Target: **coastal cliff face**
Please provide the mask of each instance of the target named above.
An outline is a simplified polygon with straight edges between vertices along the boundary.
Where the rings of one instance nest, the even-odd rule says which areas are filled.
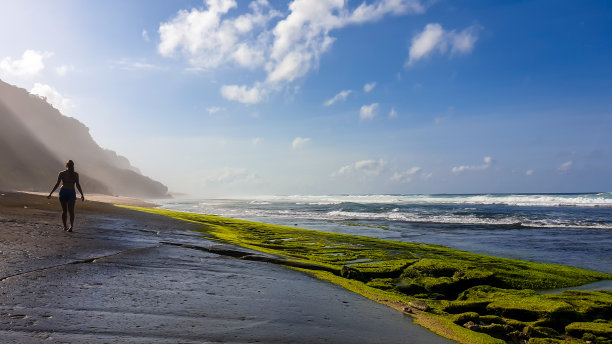
[[[168,197],[168,190],[166,186],[141,174],[128,160],[112,151],[101,148],[92,138],[87,127],[76,119],[64,116],[43,99],[24,90],[0,81],[0,189],[7,189],[38,191],[49,191],[56,179],[58,172],[63,169],[66,160],[73,159],[81,178],[81,184],[86,192],[90,192],[126,196],[150,198],[159,198]]]

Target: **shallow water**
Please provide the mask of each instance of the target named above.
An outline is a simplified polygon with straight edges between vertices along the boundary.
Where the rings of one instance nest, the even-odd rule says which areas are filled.
[[[391,240],[430,243],[467,251],[497,256],[549,263],[556,263],[612,273],[612,193],[592,193],[588,194],[506,194],[484,195],[350,195],[328,196],[264,196],[251,198],[223,199],[161,200],[157,202],[167,209],[218,215],[228,217],[334,232],[368,236]]]

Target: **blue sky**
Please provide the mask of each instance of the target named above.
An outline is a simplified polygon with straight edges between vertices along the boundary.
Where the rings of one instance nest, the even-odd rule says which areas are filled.
[[[604,1],[453,1],[383,0],[351,1],[328,0],[262,1],[10,1],[0,0],[0,78],[46,98],[64,113],[86,123],[98,144],[124,155],[145,174],[168,185],[172,191],[207,196],[263,194],[548,192],[612,191],[612,3]]]

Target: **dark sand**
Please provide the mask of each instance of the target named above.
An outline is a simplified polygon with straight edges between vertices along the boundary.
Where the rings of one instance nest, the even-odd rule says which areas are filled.
[[[133,212],[97,202],[78,202],[75,233],[63,232],[60,223],[59,203],[56,198],[50,200],[38,195],[0,192],[0,343],[335,343],[453,343],[413,323],[411,318],[339,287],[316,279],[308,275],[269,263],[242,260],[162,243],[184,243],[207,247],[224,246],[201,238],[189,231],[191,224],[157,216]]]

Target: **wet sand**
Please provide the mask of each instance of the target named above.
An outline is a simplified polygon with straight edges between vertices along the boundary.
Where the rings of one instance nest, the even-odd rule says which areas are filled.
[[[269,263],[244,260],[174,245],[184,244],[210,248],[214,251],[246,249],[227,246],[204,239],[189,230],[195,225],[166,218],[117,208],[109,204],[88,201],[78,202],[75,232],[67,233],[61,229],[58,199],[48,200],[40,195],[0,192],[0,337],[3,343],[338,343],[453,343],[413,323],[411,318],[339,287],[287,268]]]

